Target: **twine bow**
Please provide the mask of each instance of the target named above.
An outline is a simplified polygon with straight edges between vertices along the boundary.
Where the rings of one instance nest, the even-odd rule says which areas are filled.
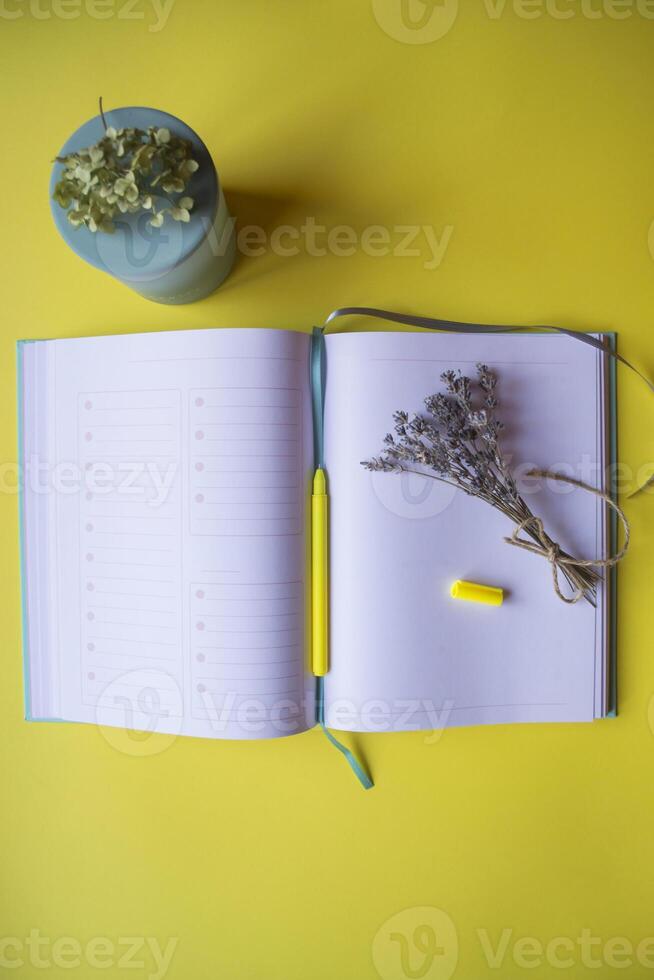
[[[560,548],[546,533],[543,522],[539,517],[530,514],[517,524],[511,536],[504,539],[508,544],[547,558],[551,566],[554,591],[560,600],[568,604],[574,604],[584,597],[593,602],[595,585],[599,577],[595,569],[609,568],[615,565],[623,558],[629,547],[630,529],[626,516],[618,504],[606,493],[571,477],[545,470],[533,469],[528,472],[528,476],[548,478],[576,486],[592,494],[606,502],[615,512],[621,521],[624,532],[624,543],[614,556],[604,559],[581,559],[572,557]],[[561,592],[559,577],[561,573],[575,590],[573,596],[566,596]],[[527,531],[534,540],[530,541],[520,536],[520,531]]]

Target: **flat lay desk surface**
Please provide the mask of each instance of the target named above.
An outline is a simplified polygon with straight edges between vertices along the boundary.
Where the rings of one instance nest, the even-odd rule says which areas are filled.
[[[422,0],[332,0],[327,4],[194,2],[13,0],[0,9],[2,224],[0,244],[3,308],[0,404],[3,465],[16,460],[15,340],[214,325],[310,328],[336,306],[364,304],[482,322],[554,323],[575,328],[618,331],[620,350],[654,374],[654,205],[654,22],[646,6],[608,2],[423,4]],[[26,724],[23,720],[16,498],[7,465],[0,502],[2,522],[2,698],[0,746],[5,803],[1,812],[0,954],[15,976],[55,976],[124,976],[127,956],[139,964],[129,976],[350,980],[463,977],[514,976],[586,975],[647,975],[652,964],[654,836],[654,603],[650,602],[654,515],[653,496],[626,501],[634,542],[619,575],[619,718],[584,726],[522,726],[452,730],[435,739],[412,733],[349,738],[367,759],[378,785],[365,793],[320,732],[270,742],[108,739],[94,726]],[[107,106],[150,105],[184,118],[208,143],[240,227],[258,226],[226,284],[209,299],[185,308],[154,305],[78,260],[56,235],[46,200],[50,162],[68,135],[96,111],[99,94]],[[654,398],[626,371],[619,376],[619,457],[632,471],[654,456]]]

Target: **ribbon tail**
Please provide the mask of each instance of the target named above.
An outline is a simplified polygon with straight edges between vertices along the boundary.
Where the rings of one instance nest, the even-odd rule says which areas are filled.
[[[353,752],[339,741],[329,730],[325,725],[324,716],[324,685],[322,677],[317,677],[318,722],[324,734],[332,745],[344,756],[354,774],[363,788],[367,790],[374,787],[374,782],[362,764]]]
[[[374,787],[374,782],[351,750],[341,743],[327,728],[323,722],[320,722],[322,730],[331,744],[343,754],[349,765],[362,787],[367,790]]]

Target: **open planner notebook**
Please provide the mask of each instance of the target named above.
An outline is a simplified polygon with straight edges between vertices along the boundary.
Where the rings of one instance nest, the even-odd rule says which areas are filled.
[[[139,729],[160,731],[212,738],[267,738],[303,732],[316,724],[319,706],[309,658],[310,496],[314,457],[310,334],[274,329],[211,329],[20,343],[19,407],[24,484],[21,509],[27,717],[57,719]],[[441,389],[440,373],[451,366],[471,375],[480,360],[498,374],[504,450],[520,476],[521,464],[557,469],[608,491],[605,474],[611,458],[612,363],[607,354],[566,336],[547,334],[466,335],[379,331],[325,336],[324,456],[330,497],[330,669],[324,680],[324,722],[330,728],[353,731],[388,731],[490,723],[592,720],[613,711],[613,585],[606,576],[599,585],[596,609],[585,601],[567,607],[554,595],[547,561],[503,543],[514,527],[488,505],[424,478],[367,472],[359,463],[379,451],[396,409],[420,410],[425,396]],[[572,553],[591,558],[609,553],[611,531],[605,503],[587,492],[540,482],[526,498],[554,538]],[[455,578],[501,586],[507,595],[501,609],[454,601],[448,591]]]

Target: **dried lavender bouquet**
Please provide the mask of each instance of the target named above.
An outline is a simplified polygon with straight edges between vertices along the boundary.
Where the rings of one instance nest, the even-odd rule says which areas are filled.
[[[485,364],[477,364],[477,383],[459,372],[445,371],[441,376],[447,392],[430,395],[424,401],[426,413],[410,415],[404,411],[394,412],[395,434],[386,435],[382,454],[361,463],[368,470],[392,473],[411,472],[446,483],[487,502],[517,525],[513,535],[504,539],[509,543],[542,555],[551,562],[555,592],[564,602],[573,603],[583,598],[595,606],[598,575],[591,566],[605,564],[576,559],[561,549],[546,533],[541,519],[534,515],[518,491],[515,481],[501,452],[498,438],[504,425],[497,417],[497,378]],[[573,593],[569,598],[561,592],[558,579],[559,571],[565,577]],[[539,470],[532,470],[529,475],[552,475]],[[530,540],[518,537],[522,530]]]

